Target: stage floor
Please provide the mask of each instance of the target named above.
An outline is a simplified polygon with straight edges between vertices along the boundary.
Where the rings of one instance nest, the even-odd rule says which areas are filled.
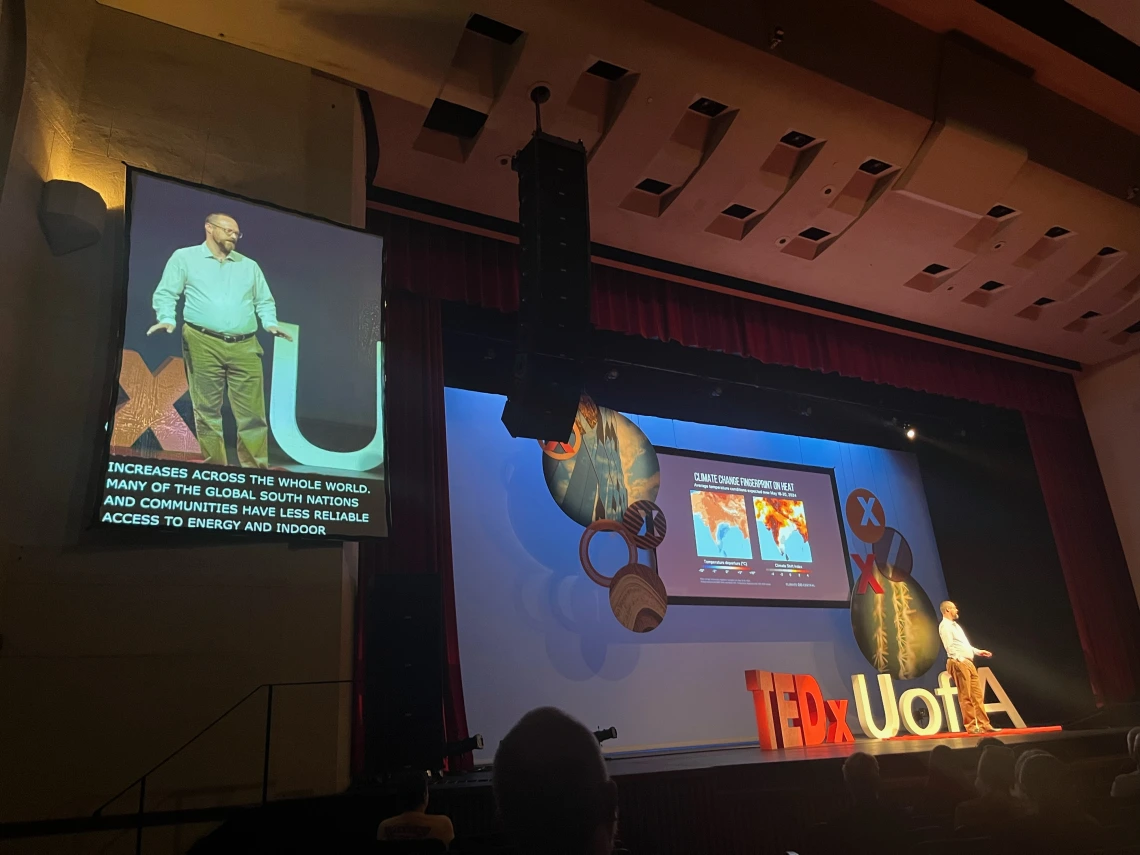
[[[954,749],[973,747],[984,735],[948,734],[941,737],[919,738],[900,737],[886,740],[858,739],[852,743],[763,751],[756,745],[640,752],[626,754],[615,752],[607,756],[611,776],[619,776],[711,768],[711,767],[842,759],[859,750],[873,755],[916,754],[929,753],[936,745],[947,745]],[[1005,729],[993,735],[1006,744],[1041,743],[1082,738],[1094,733],[1103,734],[1104,730],[1065,731],[1060,729],[1027,728],[1023,730]],[[1119,729],[1119,734],[1126,734],[1128,729]]]
[[[760,765],[799,764],[805,761],[834,761],[842,759],[859,750],[876,756],[909,755],[917,760],[938,745],[946,745],[953,749],[973,748],[984,735],[959,734],[925,738],[899,737],[887,740],[859,739],[852,743],[763,751],[755,744],[699,747],[629,752],[612,751],[606,757],[611,776],[617,778]],[[1128,728],[1106,728],[1071,730],[1040,728],[1004,729],[994,735],[1008,746],[1039,745],[1060,755],[1090,740],[1098,743],[1097,747],[1110,753],[1123,753]],[[436,786],[484,786],[490,783],[491,773],[489,765],[466,774],[448,776]]]

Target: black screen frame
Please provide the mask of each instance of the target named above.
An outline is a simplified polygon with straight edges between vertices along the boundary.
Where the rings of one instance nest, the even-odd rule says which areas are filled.
[[[833,468],[813,466],[806,464],[766,460],[660,446],[654,446],[655,453],[670,456],[743,465],[761,466],[826,475],[830,480],[848,581],[848,598],[841,600],[811,600],[750,598],[669,596],[666,603],[673,605],[768,607],[795,608],[850,608],[850,591],[854,584],[850,554],[837,482]]]
[[[387,538],[392,526],[387,397],[389,363],[385,351],[383,383],[384,490],[385,534],[348,534],[306,535],[269,532],[219,532],[209,529],[192,531],[163,525],[145,527],[103,522],[101,517],[111,455],[110,444],[117,407],[125,342],[129,289],[132,214],[135,176],[142,175],[308,220],[367,235],[382,240],[380,281],[381,323],[381,343],[387,342],[387,302],[384,296],[388,290],[388,242],[385,236],[367,228],[349,225],[327,218],[202,183],[179,178],[123,162],[125,169],[125,188],[122,233],[119,242],[111,314],[115,326],[109,341],[106,379],[100,400],[98,430],[95,439],[97,450],[93,463],[87,497],[90,512],[83,532],[109,540],[115,546],[134,544],[142,548],[158,546],[205,546],[251,544],[285,544],[309,548],[378,541]]]

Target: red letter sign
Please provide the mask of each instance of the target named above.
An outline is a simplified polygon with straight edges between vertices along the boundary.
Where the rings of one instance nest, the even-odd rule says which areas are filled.
[[[824,698],[817,681],[811,675],[796,675],[795,683],[800,719],[800,725],[803,735],[803,743],[809,746],[823,744],[828,729]]]
[[[803,739],[799,724],[800,716],[799,706],[796,699],[796,679],[792,674],[778,673],[773,675],[776,697],[776,706],[779,718],[779,727],[777,734],[781,748],[798,747],[803,745]]]
[[[857,555],[851,555],[862,572],[856,586],[856,594],[864,594],[869,586],[875,594],[884,594],[884,589],[875,576],[875,558],[873,552],[865,557]]]
[[[771,701],[773,690],[773,680],[770,672],[755,670],[750,670],[745,672],[746,680],[746,687],[753,695],[755,714],[760,747],[764,750],[773,750],[779,747],[773,724]]]
[[[828,724],[827,742],[834,743],[854,742],[855,741],[846,720],[848,701],[844,699],[840,700],[826,700]]]
[[[745,672],[746,686],[753,696],[759,743],[763,750],[818,745],[824,742],[854,742],[854,738],[846,722],[847,700],[825,700],[818,683],[813,676],[750,670]]]

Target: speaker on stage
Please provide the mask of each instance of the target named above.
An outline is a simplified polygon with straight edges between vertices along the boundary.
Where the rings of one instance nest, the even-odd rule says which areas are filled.
[[[364,634],[366,670],[364,705],[366,768],[370,776],[408,767],[424,770],[442,768],[444,740],[443,707],[443,645],[441,580],[437,575],[419,574],[373,575],[366,593]]]
[[[585,147],[580,142],[574,143],[538,131],[512,161],[519,181],[520,275],[519,335],[512,385],[502,419],[512,436],[562,441],[570,436],[582,389],[583,364],[590,332],[590,231]]]

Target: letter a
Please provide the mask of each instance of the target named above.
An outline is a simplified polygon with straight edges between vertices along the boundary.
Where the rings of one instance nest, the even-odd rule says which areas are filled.
[[[381,342],[376,342],[376,430],[370,442],[360,450],[352,452],[335,452],[317,447],[304,438],[297,424],[296,409],[298,361],[300,338],[298,325],[280,322],[278,327],[292,335],[292,342],[279,337],[274,340],[270,420],[274,438],[282,450],[298,463],[313,467],[362,471],[374,469],[382,463],[384,456],[383,403],[382,392],[383,380]],[[335,382],[333,378],[327,378],[328,382]]]
[[[999,701],[995,703],[985,703],[985,710],[987,714],[995,712],[1005,712],[1009,717],[1016,728],[1024,729],[1027,725],[1014,706],[1011,700],[989,667],[977,668],[982,684],[982,696],[984,700],[986,687],[992,688]]]
[[[900,722],[897,702],[890,674],[879,674],[878,679],[884,711],[884,724],[881,728],[875,725],[870,707],[868,691],[864,674],[856,674],[851,677],[855,697],[858,719],[864,734],[871,738],[884,739],[898,735]]]

